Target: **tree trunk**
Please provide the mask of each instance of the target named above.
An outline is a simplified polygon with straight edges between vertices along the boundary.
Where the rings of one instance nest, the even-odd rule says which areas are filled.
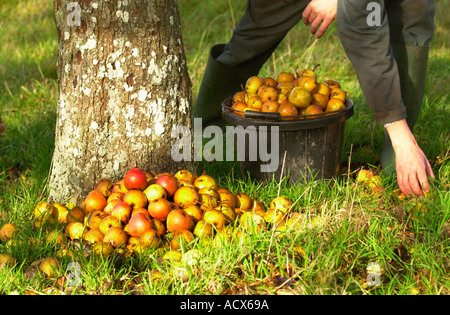
[[[196,171],[194,162],[175,162],[171,156],[171,147],[176,141],[171,134],[175,126],[187,126],[191,131],[191,86],[185,58],[177,0],[102,1],[82,0],[75,1],[54,0],[56,25],[59,37],[58,58],[59,97],[57,107],[56,139],[49,184],[49,201],[60,202],[69,200],[79,202],[100,179],[107,178],[115,181],[123,177],[128,169],[135,167],[154,172],[173,172],[182,168]]]

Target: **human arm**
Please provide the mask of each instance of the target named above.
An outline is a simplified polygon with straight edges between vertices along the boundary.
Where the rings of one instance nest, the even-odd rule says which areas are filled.
[[[311,33],[315,35],[317,39],[324,35],[330,24],[336,19],[337,15],[337,0],[312,0],[303,12],[302,17],[304,23],[311,26]]]
[[[406,122],[406,109],[403,102],[398,67],[390,45],[390,32],[388,20],[385,8],[381,6],[379,24],[367,23],[368,15],[372,12],[367,10],[368,0],[347,0],[338,2],[338,14],[337,23],[338,35],[358,77],[361,88],[368,104],[373,111],[375,120],[382,125],[393,122],[397,122],[386,128],[393,146],[395,154],[397,178],[400,189],[407,195],[411,194],[422,195],[422,189],[426,192],[430,190],[427,176],[434,177],[432,170],[423,152],[418,145]]]
[[[428,161],[425,155],[417,143],[405,120],[400,121],[396,122],[386,128],[392,143],[396,157],[396,163],[397,179],[400,190],[407,195],[414,194],[419,196],[423,195],[423,192],[430,193],[430,187],[428,177],[435,178],[434,174]]]

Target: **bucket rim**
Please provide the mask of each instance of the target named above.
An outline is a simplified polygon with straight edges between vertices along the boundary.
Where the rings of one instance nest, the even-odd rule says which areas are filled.
[[[244,117],[231,113],[229,110],[232,100],[232,95],[222,102],[222,118],[228,123],[235,126],[241,126],[246,127],[250,126],[261,127],[266,126],[264,127],[278,126],[280,130],[300,130],[313,129],[327,127],[330,125],[342,123],[344,122],[352,116],[354,112],[354,105],[351,99],[347,98],[345,102],[345,109],[332,115],[322,116],[310,119],[288,120],[281,121],[279,120],[274,120],[250,118]]]

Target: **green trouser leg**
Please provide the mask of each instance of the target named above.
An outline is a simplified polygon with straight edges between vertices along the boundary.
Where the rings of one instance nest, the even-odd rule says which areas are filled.
[[[429,47],[413,46],[393,43],[391,45],[398,67],[401,85],[401,91],[402,97],[407,113],[407,121],[409,128],[413,131],[414,126],[418,118],[420,111],[425,89],[427,68],[428,55]],[[384,129],[384,136],[383,149],[381,155],[381,162],[384,174],[392,174],[396,172],[395,161],[395,153],[386,129]]]
[[[212,47],[203,78],[194,110],[194,118],[202,118],[203,126],[213,125],[224,126],[224,122],[221,115],[221,103],[228,97],[241,90],[248,78],[254,75],[258,75],[259,71],[291,28],[301,20],[301,13],[308,4],[309,0],[285,0],[281,1],[261,0],[248,0],[245,13],[233,31],[233,36],[226,45],[217,45]]]
[[[276,46],[270,49],[258,57],[242,66],[236,67],[230,67],[216,61],[217,57],[223,53],[225,45],[217,45],[212,47],[200,88],[193,114],[193,118],[201,118],[203,129],[209,125],[216,125],[221,127],[225,126],[225,122],[222,118],[222,110],[221,105],[224,100],[235,93],[242,90],[242,86],[244,86],[248,78],[254,75],[258,75],[261,68],[265,62],[270,56]]]

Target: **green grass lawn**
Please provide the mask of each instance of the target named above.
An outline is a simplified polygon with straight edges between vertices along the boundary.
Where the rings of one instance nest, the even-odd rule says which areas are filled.
[[[56,276],[48,278],[33,269],[33,262],[55,255],[58,245],[44,240],[50,229],[64,229],[62,225],[34,226],[32,219],[34,206],[48,194],[46,183],[53,151],[57,93],[57,36],[54,23],[52,2],[35,0],[5,0],[0,3],[0,114],[7,129],[0,137],[0,224],[13,223],[20,227],[18,235],[11,241],[0,243],[0,254],[7,253],[15,257],[16,263],[13,267],[0,269],[0,294],[24,294],[28,292],[43,294],[71,293],[76,294],[309,294],[450,294],[449,270],[450,202],[449,131],[448,90],[450,51],[448,43],[449,17],[446,13],[450,7],[448,0],[437,1],[436,33],[431,45],[427,86],[423,109],[415,130],[417,140],[432,164],[437,179],[428,198],[399,200],[395,195],[396,185],[383,178],[385,193],[380,196],[371,194],[369,187],[354,180],[360,166],[377,170],[382,142],[382,127],[376,124],[360,90],[355,74],[338,40],[335,25],[309,50],[315,39],[301,22],[288,35],[261,71],[262,76],[273,75],[282,71],[321,64],[317,71],[319,78],[336,78],[346,88],[355,105],[355,114],[346,124],[342,158],[342,176],[332,180],[321,180],[295,186],[276,181],[263,185],[241,176],[237,162],[200,163],[198,174],[205,172],[213,176],[221,187],[229,188],[233,193],[243,192],[267,206],[278,195],[286,196],[296,203],[291,211],[300,213],[301,224],[295,228],[280,231],[269,224],[263,232],[251,233],[239,241],[225,241],[219,246],[197,241],[189,247],[203,252],[202,259],[194,266],[160,260],[160,250],[144,256],[127,256],[118,252],[105,259],[91,255],[86,257],[82,249],[74,248],[74,257],[63,257]],[[233,23],[243,13],[245,1],[179,0],[188,66],[195,95],[199,89],[210,46],[228,41],[232,33]],[[72,291],[67,289],[69,263],[76,261],[81,267],[82,285]],[[381,267],[379,286],[371,285],[368,268],[372,262]]]

